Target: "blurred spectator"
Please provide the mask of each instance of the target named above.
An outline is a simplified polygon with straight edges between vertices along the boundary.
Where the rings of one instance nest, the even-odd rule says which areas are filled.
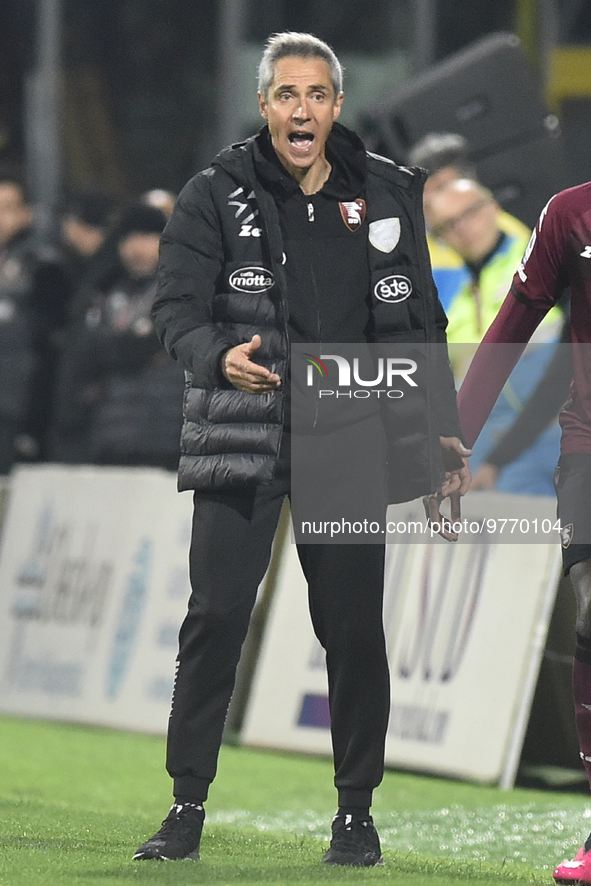
[[[163,189],[153,189],[146,192],[142,195],[142,200],[148,205],[153,206],[161,210],[165,215],[167,219],[170,218],[176,202],[176,196],[173,192]]]
[[[45,436],[49,414],[56,349],[55,334],[65,323],[68,286],[63,267],[36,243],[32,226],[34,213],[28,204],[23,181],[11,171],[0,172],[0,473],[7,474],[15,461],[41,459],[45,453]]]
[[[408,161],[410,165],[423,167],[429,173],[429,177],[425,183],[424,192],[424,203],[426,207],[434,194],[451,181],[458,178],[476,179],[476,168],[471,158],[469,143],[463,136],[453,133],[429,133],[409,150]]]
[[[109,213],[109,219],[111,223],[105,231],[101,244],[87,261],[83,274],[79,277],[78,285],[75,290],[71,308],[71,317],[74,322],[84,315],[88,307],[88,295],[101,286],[103,282],[110,275],[122,270],[122,264],[117,246],[118,228],[112,222],[117,219],[118,213],[115,206],[114,211]],[[138,205],[146,205],[160,210],[168,221],[176,200],[176,194],[160,188],[147,191],[140,195],[136,201]]]
[[[427,212],[433,234],[441,239],[462,258],[462,266],[457,291],[451,296],[447,311],[449,323],[447,331],[453,368],[457,378],[462,379],[475,349],[464,345],[479,343],[495,316],[505,297],[509,285],[526,249],[529,238],[527,232],[520,236],[508,234],[499,225],[500,210],[491,193],[476,181],[456,178],[438,190],[431,198]],[[510,377],[473,451],[471,466],[473,474],[521,411],[544,373],[553,353],[564,321],[564,314],[555,307],[540,325],[537,336]],[[555,421],[516,459],[499,471],[497,487],[500,491],[552,495],[554,474],[560,438],[558,425]]]
[[[148,465],[176,469],[178,462],[184,380],[182,371],[162,348],[152,328],[150,313],[155,293],[159,240],[167,219],[159,209],[138,202],[125,213],[113,236],[117,257],[85,296],[84,315],[73,322],[61,366],[56,403],[52,458],[57,461],[121,465]]]
[[[454,179],[434,193],[425,211],[432,234],[440,239],[458,255],[462,264],[456,279],[456,287],[448,302],[448,341],[478,343],[495,316],[506,294],[507,279],[511,279],[525,252],[531,233],[524,228],[522,234],[509,234],[502,230],[499,221],[500,208],[489,191],[477,182],[469,179]]]
[[[454,133],[429,133],[412,147],[408,156],[408,161],[411,165],[425,168],[429,174],[425,184],[423,200],[426,220],[429,226],[429,208],[433,197],[443,188],[453,180],[461,178],[476,180],[476,168],[473,160],[469,143],[462,135]],[[428,243],[434,278],[443,307],[447,311],[451,299],[465,280],[465,271],[463,259],[443,240],[435,235],[428,227]],[[525,225],[515,217],[499,208],[497,218],[498,228],[511,236],[529,238],[529,232]]]
[[[117,205],[115,200],[107,194],[96,190],[86,190],[78,193],[69,200],[61,222],[61,235],[62,247],[70,276],[73,290],[77,289],[87,272],[92,259],[101,248],[108,233],[112,228],[116,220]]]

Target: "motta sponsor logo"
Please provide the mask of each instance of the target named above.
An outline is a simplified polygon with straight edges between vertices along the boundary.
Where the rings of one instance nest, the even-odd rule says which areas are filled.
[[[406,358],[379,358],[373,369],[374,378],[363,378],[358,357],[351,361],[341,355],[331,354],[322,354],[318,357],[307,353],[303,355],[308,363],[306,381],[307,387],[317,387],[319,398],[327,397],[365,399],[375,396],[379,398],[383,396],[392,399],[398,399],[404,396],[405,391],[395,386],[403,383],[410,388],[418,387],[417,382],[411,377],[417,370],[417,364],[414,360]],[[327,380],[327,386],[321,388],[315,383]],[[327,361],[332,361],[336,366],[336,372],[334,365],[327,367]],[[333,386],[327,387],[332,380]]]
[[[235,291],[246,293],[260,293],[272,288],[275,282],[274,276],[272,272],[264,268],[256,267],[247,267],[236,270],[229,276],[229,284]]]
[[[402,275],[391,275],[378,281],[374,288],[374,293],[377,299],[386,303],[392,304],[401,302],[407,299],[411,294],[413,290],[410,279]]]

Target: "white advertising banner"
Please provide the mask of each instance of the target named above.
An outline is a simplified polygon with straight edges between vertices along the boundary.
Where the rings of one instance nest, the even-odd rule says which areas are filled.
[[[10,500],[3,528],[0,556],[0,710],[11,714],[41,716],[160,733],[166,730],[173,683],[178,630],[185,613],[189,592],[187,557],[191,526],[192,496],[177,494],[175,474],[155,469],[102,468],[44,465],[17,468],[11,477]]]
[[[514,780],[558,582],[561,562],[554,499],[520,497],[521,527],[503,523],[503,513],[514,513],[515,497],[491,493],[475,493],[464,499],[463,516],[474,531],[473,539],[455,544],[439,539],[387,545],[384,613],[392,684],[392,704],[386,752],[387,765],[511,786]],[[287,543],[242,735],[244,744],[327,754],[331,753],[326,675],[323,653],[312,632],[307,607],[307,592],[294,545]],[[425,522],[420,502],[389,509],[390,520]],[[540,543],[519,543],[519,532],[530,539],[535,520]]]

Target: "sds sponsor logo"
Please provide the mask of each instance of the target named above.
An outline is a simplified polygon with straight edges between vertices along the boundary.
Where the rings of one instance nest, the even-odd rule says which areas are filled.
[[[411,294],[413,290],[410,279],[402,275],[392,275],[379,280],[374,288],[374,293],[377,299],[390,304],[398,303],[407,299]]]
[[[236,270],[229,276],[229,284],[236,291],[244,293],[261,293],[273,287],[275,281],[273,273],[265,268],[255,267],[247,267]]]

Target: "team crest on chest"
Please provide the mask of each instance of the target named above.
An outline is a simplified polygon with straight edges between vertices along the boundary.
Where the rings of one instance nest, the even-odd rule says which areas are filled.
[[[353,232],[359,229],[365,219],[366,211],[366,205],[365,200],[359,198],[353,201],[349,201],[339,202],[339,206],[342,218],[348,229]]]

